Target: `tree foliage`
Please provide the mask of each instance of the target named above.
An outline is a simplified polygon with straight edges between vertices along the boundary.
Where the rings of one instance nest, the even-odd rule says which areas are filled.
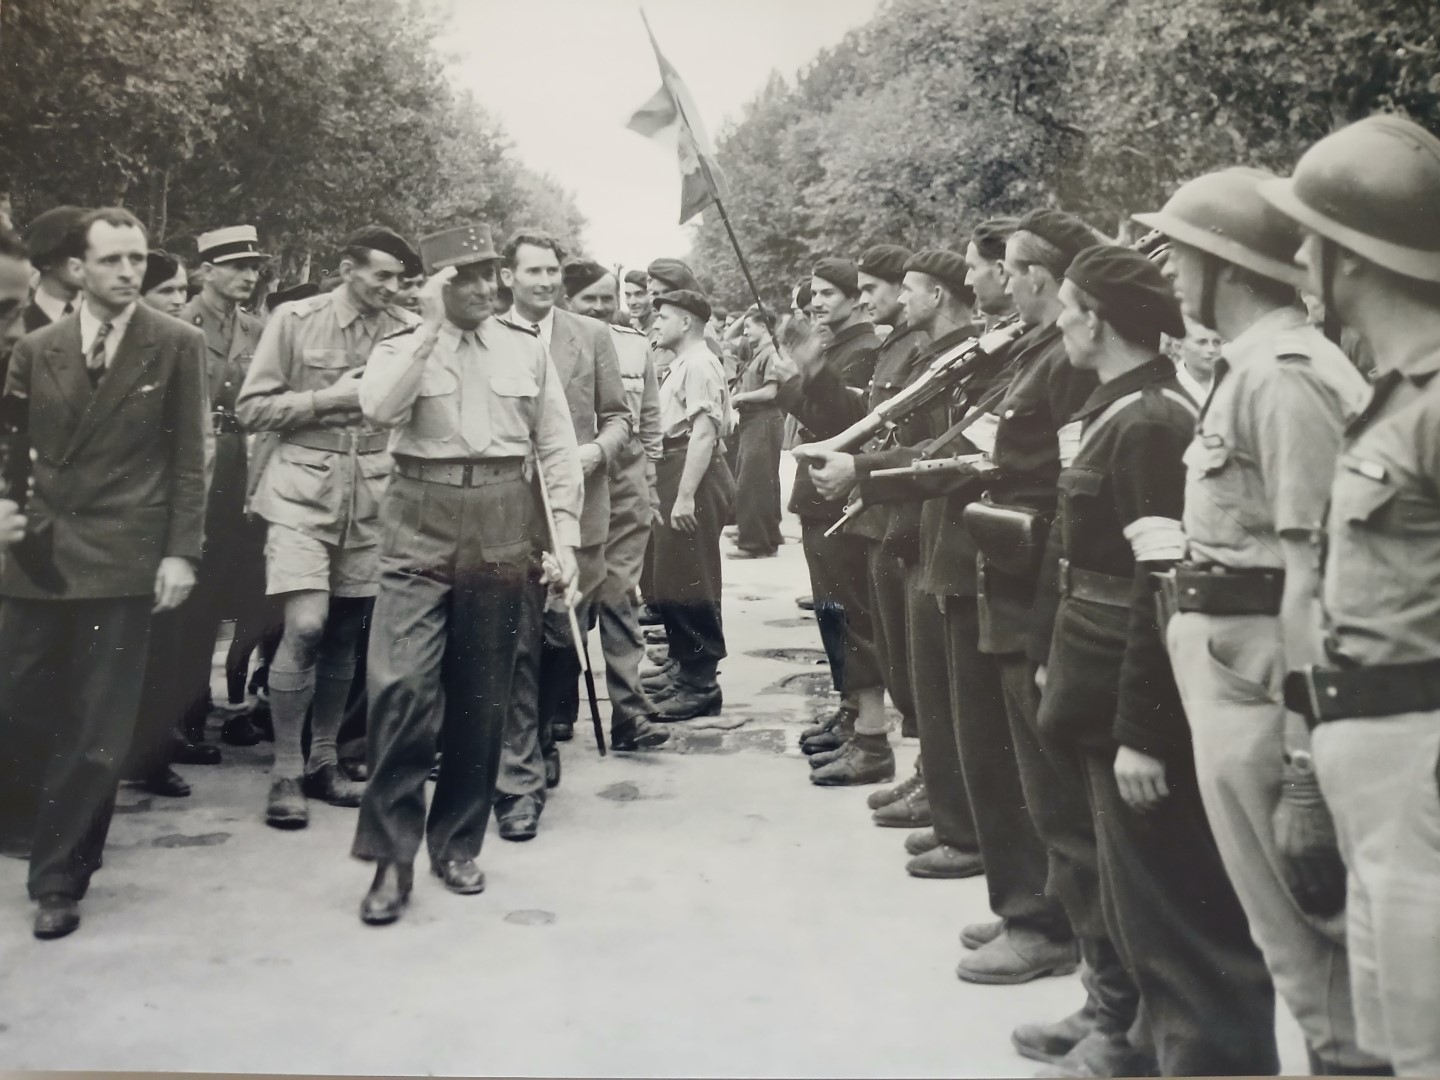
[[[1119,232],[1131,212],[1158,205],[1184,179],[1231,164],[1253,164],[1286,173],[1306,146],[1336,127],[1379,110],[1400,111],[1440,129],[1440,0],[1075,0],[888,0],[873,19],[812,61],[791,84],[776,75],[717,140],[717,154],[733,186],[728,209],[760,285],[776,301],[820,254],[855,254],[873,242],[960,246],[972,225],[988,216],[1056,204],[1079,213],[1107,232]],[[745,303],[749,296],[722,226],[707,213],[691,254],[703,277],[728,304]]]
[[[573,246],[585,224],[569,195],[552,180],[530,172],[517,161],[501,128],[475,100],[451,87],[434,44],[444,12],[430,0],[248,0],[12,0],[0,9],[0,86],[0,170],[22,222],[57,202],[128,205],[147,221],[156,240],[182,252],[195,233],[223,224],[250,221],[293,270],[309,258],[331,253],[346,231],[376,220],[411,236],[479,216],[501,233],[521,220],[551,229]]]

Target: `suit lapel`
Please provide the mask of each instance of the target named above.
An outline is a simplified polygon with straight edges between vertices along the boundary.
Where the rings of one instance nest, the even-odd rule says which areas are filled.
[[[551,357],[562,384],[568,385],[573,375],[578,359],[577,341],[571,330],[564,312],[557,310],[554,316],[550,348]]]
[[[66,403],[77,417],[82,415],[88,406],[92,395],[92,390],[81,353],[81,336],[78,316],[72,314],[58,331],[59,337],[46,351],[46,361]]]
[[[141,306],[135,310],[108,371],[95,390],[72,438],[66,457],[72,456],[109,416],[126,396],[154,366],[154,326],[145,308]],[[82,373],[87,385],[89,376]],[[77,341],[76,355],[78,359],[79,350]]]

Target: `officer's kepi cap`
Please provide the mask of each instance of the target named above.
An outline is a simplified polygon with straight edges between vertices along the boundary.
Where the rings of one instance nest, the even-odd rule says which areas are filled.
[[[670,290],[682,290],[700,293],[701,289],[697,279],[687,264],[676,258],[659,258],[650,263],[647,269],[648,277],[658,280]]]
[[[703,322],[708,322],[712,314],[711,306],[705,296],[694,290],[678,289],[659,295],[653,299],[652,304],[656,311],[666,304],[678,307],[696,316]]]
[[[1067,280],[1098,302],[1101,316],[1126,338],[1143,342],[1159,332],[1176,339],[1185,337],[1186,330],[1181,308],[1170,283],[1155,263],[1132,249],[1113,245],[1096,245],[1084,249],[1075,256],[1065,275]]]
[[[256,228],[249,225],[240,225],[213,230],[199,235],[197,242],[198,254],[201,261],[216,264],[245,260],[256,260],[268,258],[267,254],[260,250]]]
[[[443,268],[497,260],[501,257],[495,249],[490,226],[480,223],[474,223],[444,230],[421,237],[420,242],[420,253],[426,272],[432,274]]]

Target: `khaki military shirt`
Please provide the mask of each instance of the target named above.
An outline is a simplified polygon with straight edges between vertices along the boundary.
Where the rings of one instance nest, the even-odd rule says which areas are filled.
[[[694,417],[704,414],[714,419],[718,436],[722,438],[728,434],[727,425],[732,412],[729,392],[720,362],[703,342],[696,342],[677,355],[660,389],[660,427],[664,440],[688,438]]]
[[[617,356],[626,402],[632,415],[632,444],[638,442],[647,458],[658,459],[661,454],[662,442],[659,423],[659,402],[658,383],[653,359],[644,335],[637,331],[611,324],[610,329]]]
[[[1368,665],[1434,661],[1440,654],[1440,428],[1440,351],[1411,359],[1380,378],[1364,411],[1348,427],[1332,486],[1323,592],[1329,657],[1333,663]]]
[[[360,387],[361,407],[368,421],[391,430],[389,449],[393,454],[412,458],[466,461],[538,457],[548,485],[560,543],[579,547],[583,481],[575,434],[563,388],[545,346],[532,333],[489,318],[475,331],[462,331],[446,320],[426,355],[424,329],[412,328],[379,342],[371,356]]]
[[[1217,380],[1185,459],[1187,475],[1184,521],[1190,561],[1233,568],[1284,568],[1279,536],[1312,536],[1322,525],[1345,420],[1359,411],[1369,388],[1341,350],[1308,323],[1299,307],[1276,310],[1261,318],[1223,348]]]

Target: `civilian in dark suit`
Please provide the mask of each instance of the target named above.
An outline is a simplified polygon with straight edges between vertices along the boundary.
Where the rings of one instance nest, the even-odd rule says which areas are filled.
[[[48,592],[11,559],[0,573],[0,717],[0,746],[42,738],[50,745],[29,872],[29,895],[41,902],[34,927],[37,938],[63,937],[79,926],[79,902],[100,859],[141,690],[151,613],[177,607],[193,588],[203,533],[205,494],[205,341],[202,332],[136,303],[146,266],[147,238],[143,225],[126,210],[106,208],[86,217],[84,256],[74,261],[85,288],[79,312],[26,337],[16,346],[5,392],[24,406],[34,482],[26,512],[53,536],[53,557],[65,584],[60,593]]]
[[[67,205],[53,208],[37,216],[28,226],[25,237],[33,266],[40,276],[32,301],[24,314],[24,328],[27,333],[45,327],[73,312],[78,304],[81,282],[75,261],[84,257],[85,239],[82,226],[88,211],[82,208]]]

